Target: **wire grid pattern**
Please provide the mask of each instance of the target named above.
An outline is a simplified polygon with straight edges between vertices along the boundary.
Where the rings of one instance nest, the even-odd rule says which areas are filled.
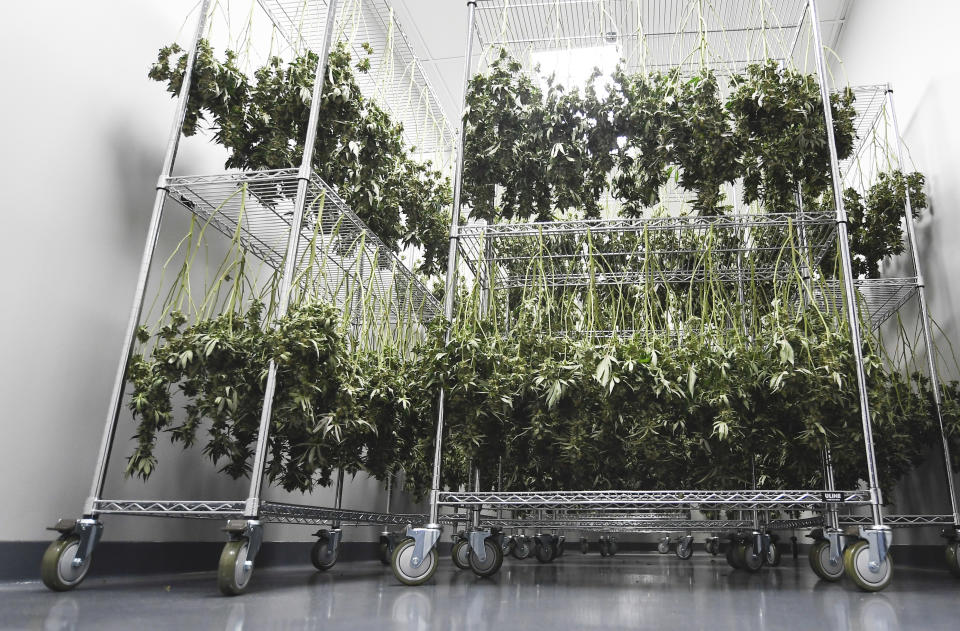
[[[461,228],[460,243],[465,262],[475,274],[482,275],[486,269],[496,269],[496,289],[504,289],[536,286],[567,287],[594,285],[624,285],[645,283],[737,282],[771,281],[796,276],[790,257],[779,255],[792,247],[799,249],[798,228],[803,226],[811,259],[815,265],[832,245],[835,234],[835,217],[830,213],[799,213],[735,214],[708,217],[694,216],[603,219],[497,224],[470,223]]]
[[[857,111],[857,116],[854,122],[856,137],[853,149],[848,157],[840,162],[841,177],[845,182],[848,177],[855,169],[860,155],[869,144],[874,131],[885,114],[887,101],[886,97],[888,86],[883,84],[858,86],[852,88],[856,99],[854,104]]]
[[[259,519],[264,522],[306,525],[318,525],[326,523],[338,523],[346,525],[368,524],[401,525],[425,520],[426,515],[388,513],[319,507],[273,502],[260,502]],[[185,517],[199,519],[244,519],[245,501],[209,501],[205,500],[189,501],[165,500],[99,500],[94,504],[97,514],[125,514],[160,517]]]
[[[618,45],[627,71],[655,71],[679,67],[682,72],[697,72],[701,66],[701,59],[718,74],[740,73],[747,65],[772,59],[789,64],[806,14],[806,3],[800,0],[744,0],[695,2],[690,0],[480,0],[477,7],[477,37],[483,48],[505,48],[519,60],[527,60],[532,52]]]
[[[855,284],[863,321],[868,319],[871,329],[877,329],[917,293],[917,277],[905,278],[874,278],[856,279]],[[826,279],[813,288],[813,298],[818,307],[825,310],[842,307],[844,300],[844,287],[839,279]]]
[[[406,142],[415,155],[443,160],[452,156],[455,134],[439,102],[432,84],[410,42],[395,18],[392,9],[386,0],[339,0],[335,40],[347,42],[355,60],[368,57],[361,45],[369,43],[374,52],[370,57],[371,67],[367,73],[356,73],[356,79],[363,94],[373,99],[390,114],[394,121],[402,123]],[[306,49],[319,51],[322,47],[328,4],[325,0],[257,0],[260,5],[285,39],[297,52]]]
[[[828,504],[859,505],[870,504],[869,491],[837,491],[840,501],[828,500],[823,491],[807,490],[781,490],[712,491],[684,490],[680,491],[563,491],[541,492],[441,492],[438,496],[438,505],[467,507],[494,506],[502,508],[562,508],[596,510],[640,508],[657,508],[665,506],[675,506],[696,509],[727,508],[749,509],[778,507],[785,509],[818,507]]]
[[[600,532],[615,532],[650,533],[683,530],[708,532],[713,531],[752,528],[753,522],[745,520],[647,520],[643,519],[597,520],[570,518],[561,518],[552,519],[484,519],[480,521],[486,527],[515,528],[540,528],[567,529]]]
[[[421,283],[323,180],[314,173],[310,179],[297,259],[297,269],[321,296],[350,313],[354,317],[371,317],[367,322],[413,323],[430,321],[440,313],[440,304]],[[167,178],[167,195],[232,240],[235,233],[246,250],[277,271],[282,270],[294,208],[298,179],[297,168],[266,171],[242,172],[203,176],[182,176]]]
[[[933,526],[955,526],[954,515],[920,515],[916,514],[906,515],[888,515],[884,514],[884,525],[896,528]],[[841,526],[869,526],[873,525],[872,517],[868,515],[845,515],[840,518],[840,522]]]

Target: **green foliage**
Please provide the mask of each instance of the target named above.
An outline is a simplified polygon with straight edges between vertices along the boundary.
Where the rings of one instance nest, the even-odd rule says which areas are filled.
[[[915,219],[919,218],[922,210],[927,207],[926,196],[923,190],[925,179],[922,173],[914,172],[905,176],[898,170],[889,173],[883,172],[879,174],[876,181],[867,191],[865,197],[851,187],[844,190],[844,205],[848,215],[851,256],[854,276],[864,276],[872,278],[880,278],[880,263],[889,257],[904,253],[905,245],[901,224],[906,208],[906,196],[908,187],[912,212]]]
[[[518,331],[505,336],[470,327],[459,329],[446,346],[439,328],[418,350],[409,370],[430,377],[414,397],[411,407],[430,413],[441,385],[447,389],[444,483],[454,488],[467,482],[468,462],[480,467],[482,479],[491,482],[502,465],[505,488],[519,490],[630,488],[749,488],[752,484],[750,463],[754,460],[760,488],[815,488],[821,484],[820,452],[828,443],[833,450],[838,485],[854,488],[864,471],[862,436],[849,337],[812,326],[813,320],[784,321],[773,314],[762,321],[753,343],[734,344],[720,333],[692,335],[678,341],[669,335],[636,335],[602,342]],[[875,354],[867,358],[881,478],[891,485],[920,460],[933,435],[928,382],[915,375],[908,379],[884,369]],[[407,481],[411,490],[423,495],[430,485],[430,458],[407,463]],[[422,434],[419,452],[432,455],[432,434]]]
[[[130,407],[137,421],[136,448],[128,460],[126,474],[147,478],[157,466],[154,450],[160,431],[169,432],[170,438],[187,448],[196,444],[201,427],[207,432],[202,452],[234,479],[248,474],[260,420],[267,369],[271,359],[277,366],[277,387],[273,402],[267,476],[286,489],[310,490],[314,483],[329,484],[332,470],[341,467],[352,473],[362,467],[364,446],[376,429],[356,414],[354,367],[338,329],[339,317],[333,308],[320,302],[309,302],[295,307],[272,328],[263,329],[263,306],[255,302],[241,318],[231,313],[185,326],[186,317],[174,312],[170,324],[162,328],[150,355],[139,353],[132,358],[128,375],[132,386]],[[173,396],[183,400],[184,418],[178,423],[173,412]],[[141,328],[141,341],[150,338]]]
[[[814,198],[830,187],[830,161],[820,88],[815,77],[780,67],[777,62],[770,60],[763,64],[755,64],[748,67],[745,75],[734,77],[732,84],[735,89],[727,105],[733,117],[735,132],[743,149],[742,172],[745,202],[761,201],[769,211],[788,211],[795,208],[795,195],[801,185],[807,197]],[[831,95],[831,107],[838,160],[850,156],[855,138],[854,122],[856,117],[853,92],[849,88]]]
[[[520,63],[501,50],[500,56],[491,64],[486,74],[476,74],[469,82],[464,119],[467,127],[465,148],[463,201],[472,207],[472,217],[484,219],[528,219],[549,220],[555,214],[572,209],[588,217],[599,216],[599,198],[607,186],[607,173],[611,167],[610,148],[616,139],[603,101],[598,97],[592,81],[582,96],[578,91],[568,91],[550,80],[545,93],[522,69]],[[503,189],[499,208],[495,208],[495,188],[499,184]]]
[[[401,125],[391,120],[390,115],[360,92],[355,75],[369,70],[369,58],[354,62],[343,42],[330,51],[313,157],[313,168],[387,245],[396,249],[410,245],[423,248],[422,272],[435,275],[446,266],[451,189],[448,180],[430,164],[412,160],[403,141]],[[214,140],[229,151],[226,168],[253,170],[299,167],[304,145],[318,57],[311,51],[288,62],[274,56],[248,78],[237,66],[237,54],[227,49],[224,60],[219,62],[208,42],[201,40],[182,133],[189,137],[197,133],[204,123],[212,129]],[[187,56],[176,44],[161,49],[148,77],[167,84],[167,90],[175,96],[181,88]]]

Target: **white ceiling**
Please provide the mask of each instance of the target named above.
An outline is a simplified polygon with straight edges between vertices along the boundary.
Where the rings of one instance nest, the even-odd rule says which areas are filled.
[[[396,18],[412,44],[434,86],[441,104],[450,122],[458,118],[462,95],[467,22],[467,6],[465,0],[388,0],[394,7]],[[835,51],[853,0],[819,0],[817,4],[819,12],[826,45]],[[721,4],[732,0],[714,0]]]

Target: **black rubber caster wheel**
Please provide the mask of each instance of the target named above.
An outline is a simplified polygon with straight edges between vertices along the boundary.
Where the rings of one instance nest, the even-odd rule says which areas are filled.
[[[485,559],[481,562],[474,550],[470,549],[468,559],[469,567],[477,576],[484,577],[489,577],[496,573],[500,568],[503,562],[502,548],[489,538],[484,541],[484,547]]]

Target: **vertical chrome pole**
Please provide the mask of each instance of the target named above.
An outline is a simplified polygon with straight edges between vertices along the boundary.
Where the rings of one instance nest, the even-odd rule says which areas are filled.
[[[933,392],[937,417],[942,441],[942,446],[945,462],[947,481],[955,527],[960,527],[960,517],[954,479],[951,466],[951,453],[943,422],[941,393],[934,352],[927,301],[925,294],[925,284],[918,253],[912,207],[909,189],[905,181],[905,218],[907,238],[917,281],[918,298],[930,381]],[[903,173],[904,167],[902,152],[902,142],[893,101],[893,88],[888,84],[886,93],[897,149],[897,162],[899,170]]]
[[[801,259],[801,272],[803,283],[803,294],[802,303],[804,308],[808,307],[812,294],[812,274],[810,266],[809,246],[807,237],[803,207],[803,200],[801,186],[798,182],[797,187],[797,205],[798,237]]]
[[[392,496],[392,485],[394,474],[392,470],[388,475],[387,481],[386,494],[386,513],[389,514],[391,513]]]
[[[842,198],[840,171],[835,141],[829,89],[820,24],[815,0],[808,0],[812,29],[814,35],[816,64],[823,106],[831,168],[833,196],[836,209],[836,219],[843,278],[847,316],[850,329],[859,395],[867,466],[867,481],[869,489],[873,523],[875,527],[883,526],[882,501],[875,455],[867,385],[865,373],[860,326],[848,239],[848,221]]]
[[[337,0],[328,0],[324,37],[315,75],[310,112],[302,159],[298,174],[298,182],[293,215],[291,221],[279,292],[279,301],[276,316],[279,321],[287,312],[301,233],[301,227],[312,168],[312,157],[316,140],[320,106],[326,67],[335,27]],[[250,486],[243,515],[252,518],[258,516],[267,451],[273,400],[276,388],[276,365],[272,359],[269,364]]]
[[[479,529],[480,523],[480,514],[483,506],[477,505],[472,511],[472,526],[474,530]],[[472,467],[473,487],[474,493],[480,493],[480,475],[478,467]]]
[[[467,90],[470,78],[476,5],[476,0],[471,0],[467,2],[468,8],[468,22],[463,87],[459,141],[457,151],[454,181],[453,202],[449,243],[448,267],[446,276],[444,310],[444,315],[448,322],[446,341],[450,339],[456,289],[460,210],[464,148],[466,131],[465,114]],[[435,440],[435,450],[430,499],[428,528],[439,528],[439,514],[438,497],[440,486],[445,393],[441,387],[438,404],[438,416]]]
[[[155,198],[140,265],[134,298],[121,351],[120,358],[96,463],[90,494],[85,502],[83,512],[88,517],[96,514],[96,503],[102,494],[123,398],[127,373],[127,368],[134,346],[137,328],[142,312],[145,294],[154,252],[158,241],[163,209],[167,191],[167,180],[172,174],[185,115],[198,47],[206,24],[210,0],[202,0],[196,30],[189,53],[161,171],[156,187]]]

